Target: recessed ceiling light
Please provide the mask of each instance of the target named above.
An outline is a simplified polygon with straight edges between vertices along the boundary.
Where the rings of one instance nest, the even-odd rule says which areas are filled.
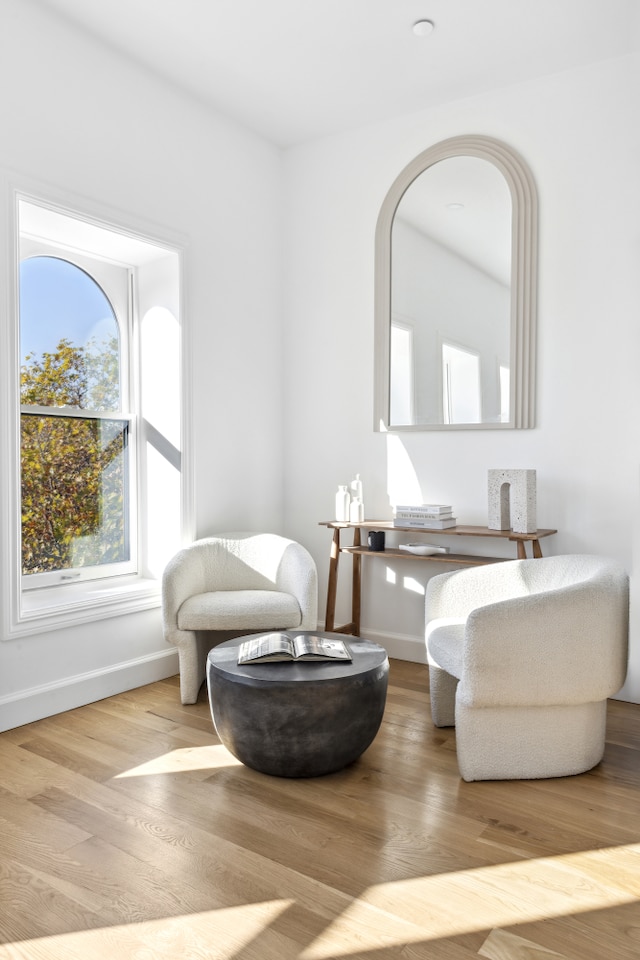
[[[429,35],[434,29],[434,24],[431,20],[418,20],[413,26],[413,33],[417,36],[421,36],[421,37]]]
[[[464,209],[464,204],[460,202],[451,202],[446,205],[448,210],[453,211],[458,211]]]

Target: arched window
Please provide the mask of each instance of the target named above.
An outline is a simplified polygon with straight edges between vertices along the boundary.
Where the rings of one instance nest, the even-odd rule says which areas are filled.
[[[21,531],[23,586],[39,586],[44,582],[77,579],[83,574],[105,576],[105,566],[113,572],[131,572],[133,555],[130,533],[131,521],[130,418],[123,413],[121,327],[126,330],[125,318],[119,323],[113,306],[103,289],[86,270],[62,257],[38,255],[21,260],[20,273]]]

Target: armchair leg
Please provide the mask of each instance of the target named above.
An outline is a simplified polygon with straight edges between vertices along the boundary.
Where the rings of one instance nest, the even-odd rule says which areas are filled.
[[[455,726],[455,704],[458,679],[445,671],[434,663],[429,663],[430,696],[432,720],[435,726],[440,727]]]
[[[183,705],[196,703],[200,689],[205,678],[205,665],[198,656],[198,646],[194,641],[194,649],[179,648],[180,691],[181,701]]]

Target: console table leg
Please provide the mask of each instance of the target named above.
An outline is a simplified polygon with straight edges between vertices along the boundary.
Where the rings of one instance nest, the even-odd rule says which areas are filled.
[[[355,553],[352,557],[353,564],[352,575],[352,632],[355,637],[359,636],[360,632],[361,602],[361,556]],[[361,546],[361,536],[360,527],[355,527],[354,532],[353,545],[357,547]]]
[[[540,541],[536,539],[537,540],[532,540],[532,550],[534,558],[542,558],[543,554],[541,548]]]
[[[335,611],[337,588],[338,565],[340,553],[340,528],[334,528],[331,549],[329,567],[325,621],[325,631],[330,632],[334,631],[335,619]]]
[[[524,541],[518,540],[517,543],[517,559],[526,559],[527,557]]]

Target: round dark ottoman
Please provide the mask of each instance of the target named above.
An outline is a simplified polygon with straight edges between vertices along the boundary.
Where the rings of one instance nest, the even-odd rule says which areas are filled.
[[[385,648],[364,639],[328,633],[314,633],[320,637],[340,637],[350,649],[353,662],[280,662],[249,665],[237,663],[238,649],[247,636],[221,643],[209,652],[207,664],[207,679],[212,718],[220,740],[238,760],[260,772],[283,777],[313,777],[339,770],[358,758],[372,742],[381,724],[386,700],[389,664]]]

